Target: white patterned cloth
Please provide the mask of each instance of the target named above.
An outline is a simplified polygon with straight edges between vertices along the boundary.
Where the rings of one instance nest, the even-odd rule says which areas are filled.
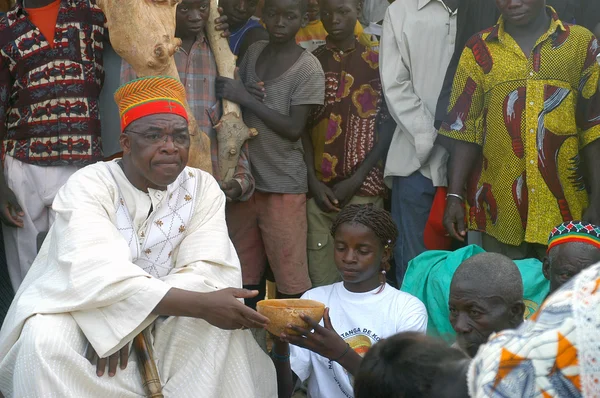
[[[492,336],[487,344],[482,346],[470,366],[468,383],[471,397],[538,397],[542,398],[573,397],[600,398],[600,263],[583,271],[552,295],[534,317],[516,330],[505,331]]]
[[[96,376],[94,367],[84,357],[88,341],[102,358],[117,351],[148,326],[153,324],[154,350],[165,397],[268,398],[276,396],[276,377],[272,362],[259,348],[249,331],[226,331],[218,329],[199,319],[155,316],[150,313],[171,287],[203,292],[241,286],[241,272],[238,258],[228,236],[224,215],[225,198],[214,178],[196,169],[186,168],[180,178],[165,191],[150,190],[146,193],[138,190],[129,183],[116,162],[91,165],[77,172],[59,192],[53,205],[57,218],[33,265],[17,294],[0,332],[0,389],[5,397],[141,397],[144,392],[135,354],[131,353],[128,367],[112,378]],[[173,264],[160,270],[140,264],[149,271],[165,274],[158,279],[133,262],[132,248],[116,226],[121,199],[127,204],[128,214],[139,244],[146,248],[166,250],[169,245],[164,242],[144,243],[159,227],[176,227],[178,232],[165,235],[171,243],[180,240],[170,251]],[[193,209],[187,218],[173,203],[191,202]],[[182,187],[188,190],[179,202]],[[195,179],[193,191],[188,177]],[[162,254],[153,263],[162,261]]]

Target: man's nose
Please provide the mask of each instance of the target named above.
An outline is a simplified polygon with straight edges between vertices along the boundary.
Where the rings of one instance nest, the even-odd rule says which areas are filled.
[[[173,153],[177,151],[178,149],[174,142],[173,136],[169,134],[165,134],[163,142],[160,148],[162,152],[167,153]]]
[[[522,6],[522,0],[507,0],[507,7],[510,8],[517,8]]]
[[[201,14],[199,10],[192,10],[188,15],[188,20],[193,21],[198,21],[202,19],[202,18]]]
[[[459,313],[455,320],[454,324],[453,325],[454,328],[457,333],[469,333],[472,329],[470,325],[469,318],[465,315],[461,313]]]

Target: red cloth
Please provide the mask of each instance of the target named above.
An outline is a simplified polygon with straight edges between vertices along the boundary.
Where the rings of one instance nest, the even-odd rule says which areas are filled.
[[[54,43],[55,29],[56,25],[61,2],[61,0],[57,0],[45,6],[38,8],[25,8],[28,14],[30,20],[41,32],[49,43],[51,47],[54,47]]]
[[[451,248],[452,241],[443,225],[443,217],[445,212],[447,188],[443,187],[438,187],[434,199],[430,213],[424,232],[424,241],[425,247],[429,250],[450,250]]]

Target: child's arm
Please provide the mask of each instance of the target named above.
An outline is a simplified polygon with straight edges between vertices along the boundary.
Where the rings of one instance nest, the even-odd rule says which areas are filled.
[[[231,79],[223,77],[217,77],[216,86],[216,91],[217,97],[232,101],[251,111],[266,124],[269,128],[282,137],[294,142],[299,140],[304,129],[306,121],[311,105],[304,105],[290,106],[290,116],[283,115],[274,110],[269,108],[262,102],[248,92],[245,86],[239,77],[235,79]]]
[[[290,362],[290,350],[289,343],[284,342],[277,338],[274,338],[274,345],[272,349],[272,358],[276,369],[278,390],[278,398],[289,398],[292,396],[295,384]]]
[[[309,131],[305,131],[302,135],[302,142],[304,150],[304,159],[307,166],[307,173],[308,185],[310,194],[313,196],[318,207],[324,212],[340,212],[339,203],[335,195],[331,189],[317,178],[315,169],[314,154],[314,148]]]
[[[329,314],[329,308],[326,308],[324,315],[324,328],[309,317],[304,315],[302,317],[314,330],[314,332],[295,326],[289,325],[288,327],[301,334],[299,336],[285,335],[281,336],[282,340],[314,352],[332,361],[337,362],[349,372],[353,377],[357,372],[363,358],[351,348],[339,335],[333,328]]]

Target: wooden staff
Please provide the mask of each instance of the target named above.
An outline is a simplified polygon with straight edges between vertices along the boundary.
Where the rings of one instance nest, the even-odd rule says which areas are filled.
[[[164,398],[162,391],[162,385],[154,357],[153,348],[149,334],[151,326],[150,326],[134,338],[133,345],[137,355],[139,364],[138,365],[142,377],[144,388],[149,398]]]
[[[223,110],[223,115],[220,120],[214,127],[217,133],[218,149],[218,157],[219,173],[222,181],[228,181],[232,179],[241,153],[242,147],[247,139],[255,137],[258,133],[256,129],[247,127],[244,122],[241,116],[241,109],[239,105],[227,100],[222,100]],[[220,76],[231,78],[235,78],[236,60],[235,55],[231,52],[228,40],[221,36],[221,31],[216,30],[215,19],[220,17],[218,10],[218,0],[210,0],[210,12],[207,23],[206,31],[211,49],[214,54],[218,72]]]

